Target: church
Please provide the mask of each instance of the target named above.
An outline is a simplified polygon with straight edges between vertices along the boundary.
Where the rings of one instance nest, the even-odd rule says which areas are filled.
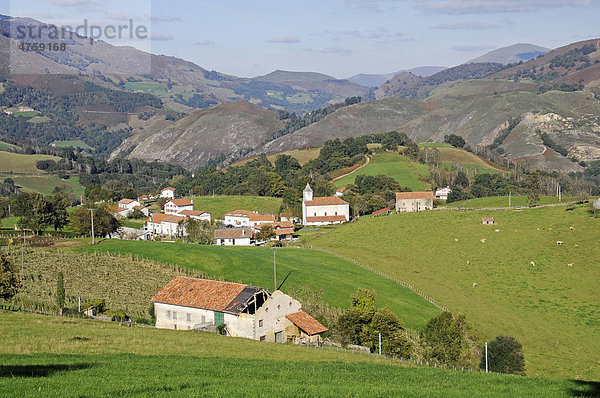
[[[349,221],[349,203],[336,196],[322,197],[313,197],[313,191],[308,183],[303,192],[303,200],[302,204],[303,216],[303,224],[307,226],[314,225],[327,225],[343,223]]]

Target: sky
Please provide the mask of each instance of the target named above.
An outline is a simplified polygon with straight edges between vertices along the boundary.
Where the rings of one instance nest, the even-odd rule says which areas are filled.
[[[446,66],[457,65],[497,48],[518,43],[529,43],[552,48],[587,39],[600,37],[600,0],[588,0],[320,0],[283,1],[249,0],[62,0],[28,1],[0,0],[0,14],[32,18],[52,24],[75,26],[83,25],[84,21],[102,27],[133,23],[133,27],[144,26],[149,32],[147,37],[103,39],[114,45],[132,45],[145,51],[187,59],[207,69],[242,77],[252,77],[266,74],[274,70],[310,71],[324,73],[341,79],[360,73],[390,73],[423,65]]]

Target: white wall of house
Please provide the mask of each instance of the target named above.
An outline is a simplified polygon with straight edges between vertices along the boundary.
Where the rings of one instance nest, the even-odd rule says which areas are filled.
[[[182,232],[184,236],[188,234],[185,229],[185,225],[179,227],[179,223],[166,222],[156,223],[150,221],[146,223],[146,229],[151,232],[157,235],[164,236],[180,236]]]
[[[126,203],[119,203],[118,206],[119,208],[128,209],[132,209],[137,206],[141,206],[140,202],[139,202],[135,200],[130,203],[124,204]]]
[[[157,328],[185,330],[189,330],[193,329],[195,325],[202,326],[200,325],[214,324],[214,311],[196,308],[179,306],[175,305],[159,303],[154,303]]]
[[[284,316],[301,311],[301,303],[289,296],[278,290],[271,295],[271,297],[255,312],[256,325],[255,323],[256,335],[255,339],[260,340],[263,336],[263,341],[275,342],[275,333],[279,332],[283,332],[283,342],[286,342],[288,337],[292,335],[294,330],[290,322]]]
[[[433,209],[433,198],[426,199],[396,199],[396,212],[412,212],[429,210]]]
[[[224,224],[229,226],[240,227],[247,227],[251,226],[250,224],[249,217],[243,216],[239,216],[225,215],[225,217]]]
[[[193,210],[193,204],[184,206],[178,206],[171,202],[167,202],[164,206],[164,210],[165,214],[168,214],[175,215],[180,212],[186,210]]]
[[[241,238],[230,238],[220,239],[222,238],[217,239],[216,243],[217,245],[230,246],[251,246],[251,238],[249,237],[243,237]]]
[[[211,222],[211,214],[206,212],[199,216],[198,216],[193,215],[189,217],[196,220],[206,221]]]
[[[244,313],[237,315],[226,313],[224,315],[224,321],[227,328],[228,335],[235,337],[240,337],[252,339],[255,339],[254,335],[255,335],[254,329],[255,319],[255,315],[245,314]]]
[[[166,190],[162,190],[160,196],[161,198],[165,198],[174,199],[175,195],[175,193],[173,190],[169,190],[165,189]]]

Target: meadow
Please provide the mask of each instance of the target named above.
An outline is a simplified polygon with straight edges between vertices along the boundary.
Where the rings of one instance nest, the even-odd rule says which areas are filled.
[[[294,157],[298,161],[300,165],[305,165],[308,161],[318,158],[321,148],[317,147],[318,148],[301,149],[284,152],[279,154],[271,155],[267,156],[267,158],[273,165],[278,155],[283,154],[288,155]],[[229,167],[235,166],[239,166],[243,165],[256,158],[256,157],[241,160],[235,163]]]
[[[116,324],[87,320],[77,320],[17,313],[0,312],[0,333],[3,343],[0,348],[0,391],[4,397],[45,396],[225,396],[331,397],[348,396],[386,397],[391,396],[421,397],[438,396],[466,397],[477,396],[532,396],[557,397],[593,395],[598,393],[598,385],[594,383],[454,371],[408,366],[401,362],[370,355],[362,355],[327,349],[319,349],[253,341],[195,332],[120,327]]]
[[[467,208],[498,208],[509,207],[509,196],[495,196],[493,197],[488,197],[471,199],[463,201],[459,201],[450,203],[444,206],[454,208],[458,207]],[[529,207],[527,196],[519,195],[513,195],[510,199],[510,207]],[[541,196],[538,204],[542,205],[554,204],[559,203],[557,196]],[[575,201],[575,198],[562,198],[561,203]]]
[[[252,196],[205,196],[201,197],[193,197],[194,209],[210,212],[212,220],[223,220],[226,213],[236,210],[245,210],[256,211],[260,213],[266,213],[279,215],[279,211],[282,201],[280,198]]]
[[[334,182],[336,188],[355,182],[357,175],[369,175],[373,176],[382,174],[395,179],[403,186],[408,186],[414,191],[420,191],[430,189],[430,184],[423,181],[429,174],[429,170],[428,166],[410,160],[396,153],[381,153],[373,156],[369,164],[353,173]]]
[[[570,211],[564,206],[559,207],[502,211],[438,211],[402,214],[376,218],[364,218],[313,238],[306,238],[308,244],[340,253],[411,284],[457,313],[465,314],[480,338],[488,341],[500,334],[513,335],[523,344],[528,374],[557,377],[600,380],[600,364],[597,353],[600,349],[600,311],[598,307],[597,283],[600,278],[600,270],[597,260],[600,256],[600,219],[590,217],[585,204]],[[481,216],[495,216],[496,225],[486,226],[481,224]],[[565,243],[557,246],[557,240]]]
[[[11,177],[14,180],[15,184],[22,187],[24,191],[33,192],[38,192],[44,195],[50,195],[54,189],[59,186],[66,185],[70,186],[77,197],[84,194],[85,188],[79,184],[79,177],[72,177],[66,180],[64,180],[54,175],[45,175],[40,175],[32,176],[10,175],[4,175],[0,176],[2,179]]]
[[[59,157],[47,155],[29,155],[6,152],[2,151],[0,154],[0,172],[29,173],[41,173],[41,171],[35,167],[38,160],[49,160],[60,161]]]
[[[64,148],[73,148],[90,149],[94,149],[83,141],[84,140],[76,139],[74,140],[70,140],[56,141],[51,144],[53,147]]]
[[[350,304],[350,296],[359,288],[368,288],[377,292],[377,302],[379,306],[386,306],[400,317],[409,328],[419,330],[433,317],[439,314],[440,310],[410,290],[394,282],[337,257],[316,250],[291,248],[277,248],[276,253],[277,279],[280,284],[289,272],[290,274],[281,290],[286,291],[291,288],[301,288],[307,286],[316,291],[322,291],[322,300],[331,305],[340,308],[348,308]],[[274,286],[273,273],[273,249],[261,247],[234,247],[204,246],[189,244],[134,241],[106,240],[95,246],[87,246],[74,249],[80,252],[112,253],[143,258],[168,264],[172,264],[203,273],[209,276],[263,287],[272,291]],[[130,281],[135,285],[135,278]]]

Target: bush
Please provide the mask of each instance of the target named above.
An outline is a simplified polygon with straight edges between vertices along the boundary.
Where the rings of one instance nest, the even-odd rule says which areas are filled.
[[[522,351],[522,346],[513,336],[498,336],[488,344],[488,367],[491,372],[523,375],[525,374],[525,363]],[[485,369],[485,354],[482,358],[480,365],[480,369]]]

